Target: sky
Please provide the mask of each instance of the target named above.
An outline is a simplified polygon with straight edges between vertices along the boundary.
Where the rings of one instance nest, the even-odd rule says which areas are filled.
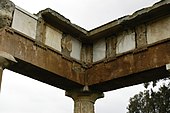
[[[65,91],[38,81],[32,79],[7,70],[5,70],[3,74],[3,78],[1,91],[0,98],[0,113],[73,113],[74,101],[70,98],[65,96]],[[67,18],[71,20],[71,22],[80,26],[88,30],[92,29],[108,22],[126,15],[129,15],[142,8],[152,5],[160,0],[66,0],[26,0],[28,1],[20,0],[12,0],[16,5],[20,7],[33,14],[37,12],[46,8],[50,8],[58,12]],[[128,87],[105,93],[105,97],[96,101],[95,108],[96,113],[126,113],[129,99],[131,97],[140,91],[143,91],[144,89],[143,85],[135,85],[137,86]]]

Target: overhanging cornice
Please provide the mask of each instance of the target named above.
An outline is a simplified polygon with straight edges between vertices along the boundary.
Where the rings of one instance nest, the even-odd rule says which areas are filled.
[[[89,31],[85,30],[85,29],[78,26],[72,23],[71,22],[71,21],[60,14],[53,10],[48,8],[39,12],[37,15],[40,17],[43,17],[46,22],[55,27],[60,29],[65,32],[73,35],[77,38],[83,41],[88,42],[92,42],[97,39],[99,38],[106,37],[113,35],[122,30],[125,30],[130,27],[134,27],[140,24],[145,23],[146,23],[153,20],[170,14],[170,1],[168,0],[161,0],[161,1],[157,3],[150,7],[142,9],[137,11],[131,15],[125,16],[116,20],[114,20],[110,22],[96,28]]]
[[[72,34],[70,35],[76,36],[74,37],[81,39],[79,40],[85,41],[87,36],[85,35],[89,32],[88,31],[70,22],[70,20],[66,18],[57,12],[49,8],[46,9],[41,11],[37,14],[38,17],[42,17],[46,23],[47,23],[53,26],[54,27],[59,29],[65,33]]]

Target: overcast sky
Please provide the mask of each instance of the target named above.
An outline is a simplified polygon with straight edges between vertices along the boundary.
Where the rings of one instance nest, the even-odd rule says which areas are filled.
[[[64,91],[48,85],[15,73],[5,70],[3,76],[3,80],[1,93],[0,98],[0,113],[73,113],[73,102],[71,98],[65,96],[65,92]],[[48,7],[58,12],[67,18],[71,20],[71,22],[76,24],[88,30],[92,29],[103,24],[123,16],[131,14],[136,11],[144,7],[150,6],[160,0],[26,0],[12,0],[15,4],[31,13],[35,13]],[[126,108],[128,104],[129,98],[138,92],[143,90],[143,85],[138,85],[140,86],[135,86],[121,89],[105,93],[105,98],[97,100],[95,105],[96,113],[124,113],[127,111]]]

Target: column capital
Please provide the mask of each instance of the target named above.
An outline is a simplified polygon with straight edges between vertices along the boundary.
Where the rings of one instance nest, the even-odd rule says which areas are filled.
[[[12,63],[17,63],[17,62],[13,56],[8,53],[4,52],[5,51],[0,51],[0,90],[1,88],[1,83],[2,79],[3,69],[10,65]]]
[[[103,98],[104,96],[103,92],[91,91],[87,91],[73,90],[71,91],[66,91],[65,95],[72,98],[74,101],[74,113],[95,113],[94,106],[96,100],[100,98]]]
[[[103,98],[104,97],[104,93],[102,92],[89,92],[91,91],[87,92],[79,91],[73,90],[75,91],[66,91],[65,95],[72,98],[74,101],[83,100],[89,100],[91,102],[95,103],[96,100],[100,98]]]
[[[0,68],[4,69],[5,68],[11,64],[12,63],[17,63],[17,62],[13,56],[8,53],[4,52],[5,51],[0,51]]]

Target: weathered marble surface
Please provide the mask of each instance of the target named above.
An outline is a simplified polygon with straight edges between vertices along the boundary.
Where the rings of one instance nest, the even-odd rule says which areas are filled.
[[[71,57],[77,59],[75,60],[80,60],[81,52],[82,44],[83,43],[78,40],[72,37],[72,48]]]
[[[93,44],[93,62],[94,62],[104,59],[106,56],[106,45],[105,38],[101,39],[97,41]]]
[[[12,25],[12,29],[13,28],[18,31],[34,39],[36,38],[36,33],[37,23],[38,17],[35,16],[29,13],[18,7],[16,7],[14,14]]]
[[[120,35],[118,36],[117,41],[116,50],[116,54],[124,53],[125,52],[135,49],[135,42],[136,44],[135,39],[135,33],[131,31],[125,31]]]
[[[61,52],[61,46],[62,32],[56,29],[46,26],[46,38],[45,36],[46,40],[45,38],[45,44],[53,48],[54,49],[55,49]]]
[[[165,18],[164,18],[158,21],[155,21],[148,24],[147,29],[147,40],[148,44],[151,44],[164,39],[170,38],[170,16]]]

